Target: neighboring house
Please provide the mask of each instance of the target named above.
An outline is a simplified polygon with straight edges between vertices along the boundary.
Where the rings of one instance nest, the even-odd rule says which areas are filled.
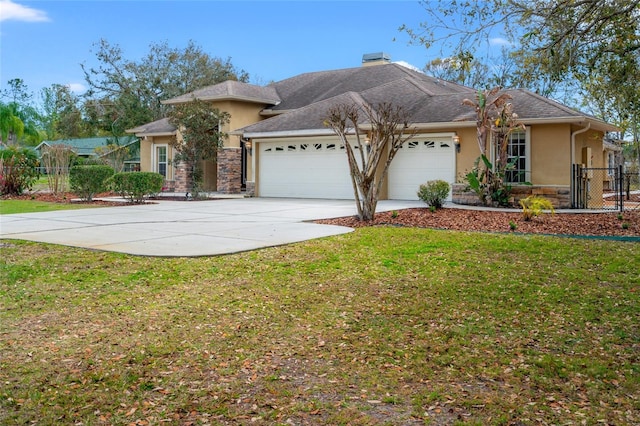
[[[113,144],[113,137],[94,137],[90,138],[79,138],[61,139],[50,141],[44,141],[35,147],[36,151],[41,158],[44,148],[59,145],[70,146],[74,153],[80,157],[85,159],[102,157],[110,154],[106,151],[99,154],[96,150],[105,147],[110,144]],[[134,136],[118,137],[118,144],[122,147],[130,147],[130,153],[128,157],[124,162],[125,166],[125,171],[129,171],[140,170],[139,139]]]
[[[390,64],[385,54],[363,56],[363,67],[307,73],[277,82],[264,87],[229,81],[168,100],[165,104],[178,104],[196,98],[210,101],[231,115],[231,121],[224,131],[230,134],[218,156],[218,164],[210,164],[206,176],[208,189],[223,192],[240,192],[246,188],[246,194],[263,197],[295,197],[348,199],[353,197],[346,156],[336,136],[324,124],[329,108],[338,104],[390,102],[404,107],[416,132],[415,138],[404,146],[393,160],[381,199],[416,199],[419,185],[429,180],[442,179],[451,183],[460,182],[479,156],[476,134],[475,111],[462,103],[465,98],[474,99],[476,90],[437,79],[397,64]],[[604,167],[604,134],[617,128],[596,118],[525,90],[509,90],[514,108],[526,130],[512,135],[509,150],[511,158],[517,157],[517,169],[511,176],[512,184],[532,183],[520,189],[521,196],[531,193],[544,194],[558,206],[566,207],[570,204],[571,164],[586,162],[595,167]],[[185,192],[184,172],[172,164],[172,146],[180,135],[165,119],[129,130],[141,139],[141,169],[163,172],[170,188]],[[470,202],[463,185],[457,185],[453,195],[455,202]]]

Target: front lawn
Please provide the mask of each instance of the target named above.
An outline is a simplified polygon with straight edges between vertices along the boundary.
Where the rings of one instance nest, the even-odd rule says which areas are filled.
[[[50,202],[33,200],[17,199],[0,199],[0,214],[30,213],[35,212],[41,212],[61,210],[78,209],[96,207],[101,207],[100,205],[87,203],[68,203]]]
[[[203,424],[312,425],[536,424],[639,424],[640,414],[640,244],[547,237],[503,235],[371,226],[337,237],[227,256],[200,258],[147,258],[9,240],[0,241],[0,424]]]

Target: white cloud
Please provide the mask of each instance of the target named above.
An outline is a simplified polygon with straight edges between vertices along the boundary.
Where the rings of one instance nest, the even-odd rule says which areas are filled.
[[[86,86],[81,83],[71,83],[67,84],[67,86],[70,90],[71,92],[78,93],[83,93],[87,90]]]
[[[0,0],[0,22],[11,20],[27,22],[46,22],[51,21],[47,15],[46,12],[15,3],[10,0]]]
[[[513,45],[511,42],[504,38],[498,37],[493,38],[489,39],[489,44],[493,46],[504,46],[508,47]]]

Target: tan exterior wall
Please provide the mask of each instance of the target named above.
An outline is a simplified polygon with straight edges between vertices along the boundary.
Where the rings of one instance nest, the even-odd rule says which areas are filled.
[[[156,136],[154,137],[145,137],[141,138],[140,147],[140,170],[149,172],[154,171],[154,165],[152,162],[154,159],[154,147],[158,145],[168,145],[167,155],[168,157],[167,176],[167,180],[174,180],[174,170],[173,159],[175,156],[175,151],[172,145],[175,139],[173,136]]]
[[[140,140],[140,170],[146,172],[152,171],[152,167],[151,163],[152,159],[151,150],[153,138],[147,137],[142,137]]]
[[[476,127],[470,127],[457,130],[457,133],[460,140],[460,152],[456,154],[456,182],[463,182],[466,175],[468,173],[472,170],[475,161],[479,156],[479,150],[477,140]]]
[[[530,162],[531,176],[531,183],[535,185],[569,185],[571,170],[571,155],[570,151],[571,141],[571,129],[569,124],[554,124],[550,125],[538,125],[530,127],[530,150],[531,158]]]
[[[575,161],[579,164],[583,163],[583,148],[591,148],[591,156],[592,164],[586,166],[598,168],[606,167],[602,153],[603,149],[603,133],[599,131],[589,130],[589,131],[576,135],[575,142]],[[579,130],[578,128],[574,130]]]
[[[530,182],[535,185],[569,185],[571,170],[571,133],[581,129],[567,124],[547,124],[545,125],[536,125],[528,127],[530,140]],[[472,169],[475,161],[479,155],[479,149],[477,143],[476,129],[474,127],[456,130],[461,142],[461,149],[456,158],[456,164],[457,182],[463,182],[465,174]],[[593,156],[593,167],[603,167],[602,144],[602,132],[594,131],[589,131],[584,133],[576,135],[575,152],[575,160],[580,163],[582,147],[591,147]]]

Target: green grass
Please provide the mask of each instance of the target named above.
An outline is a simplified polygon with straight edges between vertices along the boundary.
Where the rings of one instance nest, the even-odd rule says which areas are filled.
[[[0,215],[5,214],[40,212],[77,209],[101,207],[99,206],[94,206],[90,204],[81,204],[46,202],[34,200],[24,200],[20,199],[16,200],[10,199],[0,200]]]
[[[347,235],[222,257],[167,259],[137,257],[4,239],[0,267],[0,424],[144,424],[294,424],[373,425],[428,424],[640,424],[640,244],[592,240],[454,232],[400,228],[364,228]]]

